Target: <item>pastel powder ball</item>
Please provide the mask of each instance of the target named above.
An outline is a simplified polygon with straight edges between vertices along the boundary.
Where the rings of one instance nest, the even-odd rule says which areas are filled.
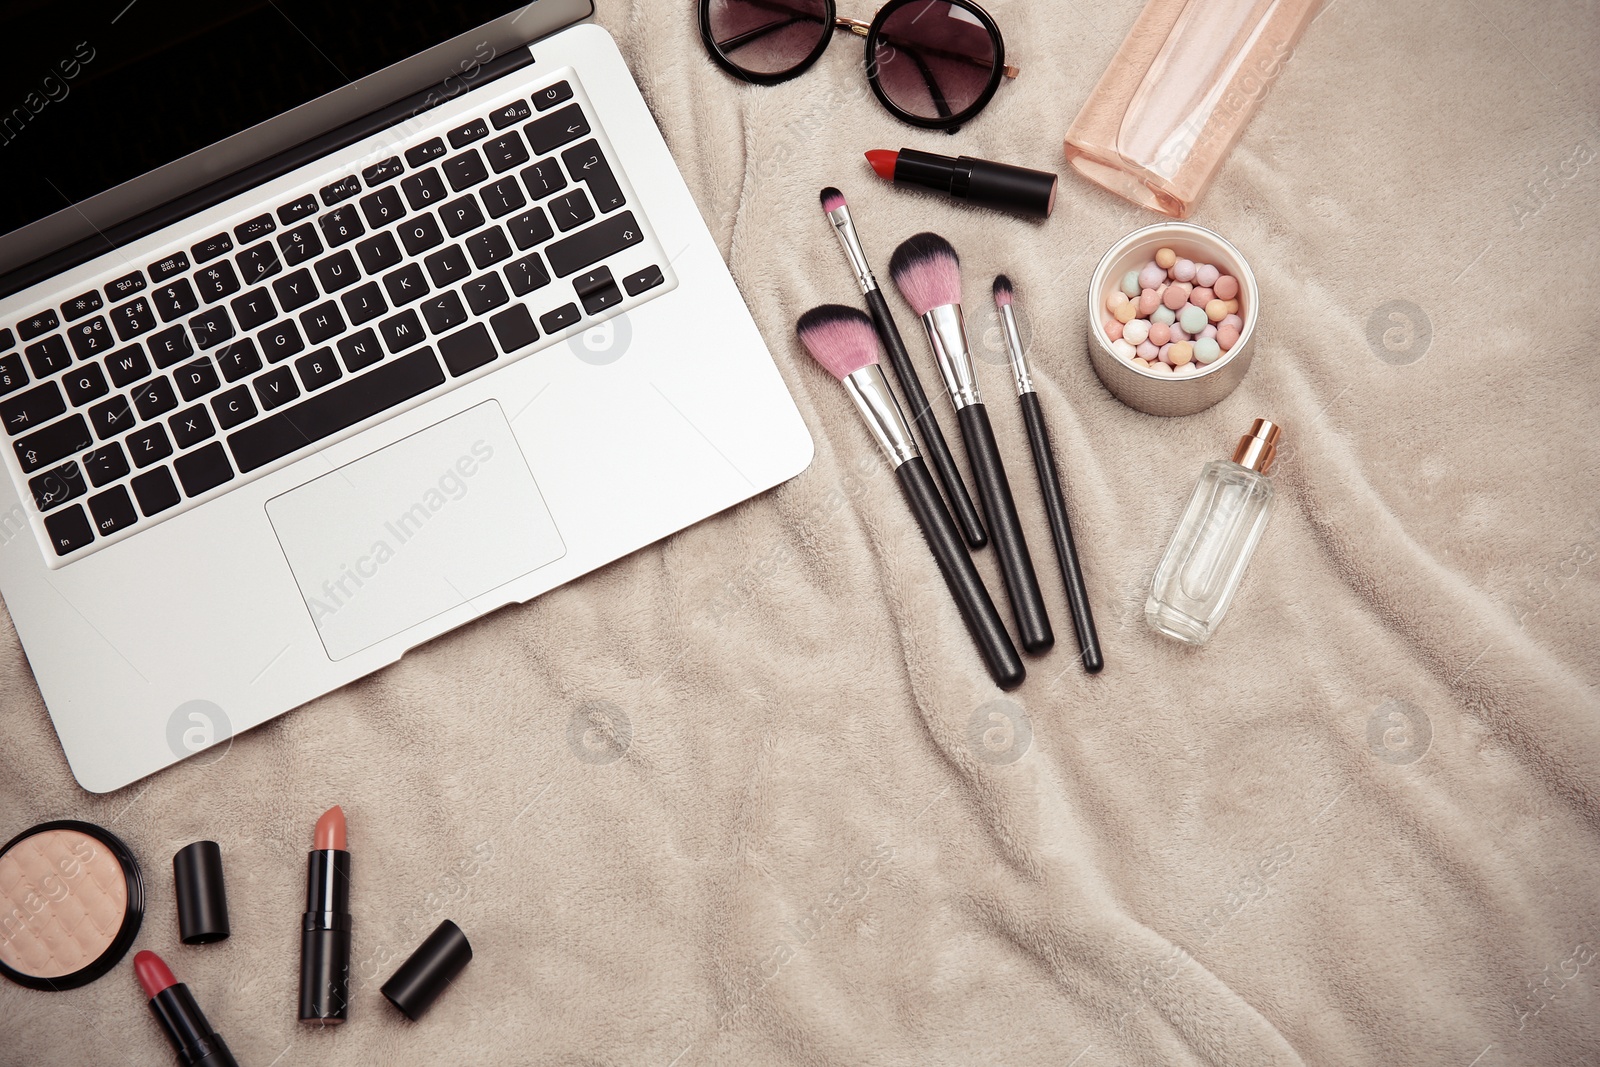
[[[1221,348],[1216,340],[1208,338],[1202,338],[1194,342],[1194,358],[1202,364],[1209,364],[1221,356]]]
[[[1136,346],[1136,354],[1138,358],[1146,361],[1157,358],[1159,351],[1158,347],[1147,340]]]
[[[1190,335],[1198,334],[1205,326],[1208,320],[1205,310],[1201,308],[1190,305],[1184,308],[1179,314],[1179,322],[1183,330]]]
[[[1123,325],[1115,319],[1107,319],[1103,325],[1104,331],[1110,340],[1115,341],[1121,338],[1123,333]]]
[[[1213,287],[1220,276],[1220,271],[1213,265],[1208,263],[1199,265],[1196,270],[1195,279],[1201,287]]]
[[[1128,271],[1123,277],[1120,288],[1124,295],[1130,298],[1137,297],[1141,290],[1139,271]]]
[[[1167,344],[1171,339],[1171,330],[1168,324],[1152,321],[1148,331],[1147,340],[1158,347]]]
[[[1183,308],[1187,302],[1191,289],[1189,285],[1181,283],[1176,283],[1168,286],[1163,295],[1163,305],[1175,312]]]
[[[1125,360],[1130,360],[1134,358],[1136,353],[1134,346],[1130,344],[1124,339],[1119,339],[1113,342],[1112,346],[1117,355]]]
[[[1153,262],[1141,269],[1138,277],[1142,289],[1157,289],[1166,279],[1166,271]]]
[[[1190,259],[1178,258],[1171,269],[1172,276],[1176,281],[1189,282],[1194,279],[1196,272],[1196,264]]]
[[[1176,321],[1176,314],[1174,310],[1163,305],[1157,308],[1150,317],[1152,324],[1159,324],[1170,326]]]
[[[1220,348],[1225,351],[1231,350],[1238,341],[1240,336],[1240,331],[1238,327],[1229,325],[1222,325],[1218,330],[1216,340]]]
[[[1176,262],[1177,258],[1175,252],[1170,248],[1163,247],[1156,252],[1154,258],[1156,265],[1165,271],[1172,268]]]
[[[1127,323],[1123,328],[1123,338],[1133,345],[1138,346],[1146,340],[1149,334],[1150,324],[1144,319],[1135,318]]]
[[[1212,287],[1217,298],[1225,300],[1235,299],[1239,293],[1239,285],[1237,279],[1231,276],[1223,275],[1216,279]]]
[[[1156,289],[1146,288],[1141,292],[1138,302],[1138,312],[1141,317],[1149,317],[1161,304],[1161,295]]]

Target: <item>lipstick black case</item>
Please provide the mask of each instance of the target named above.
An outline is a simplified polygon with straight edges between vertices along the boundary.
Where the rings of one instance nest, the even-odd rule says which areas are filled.
[[[211,1029],[201,1009],[186,985],[179,983],[164,989],[149,1001],[150,1008],[155,1013],[184,1067],[239,1067],[219,1032]]]
[[[299,1012],[300,1021],[342,1022],[348,1018],[348,980],[351,951],[351,917],[349,913],[351,853],[339,850],[312,850],[308,856],[307,910],[303,919]]]
[[[953,158],[904,148],[898,154],[893,181],[942,191],[957,199],[964,199],[983,206],[1007,210],[1040,218],[1048,217],[1052,212],[1059,178],[1056,174],[964,156]]]

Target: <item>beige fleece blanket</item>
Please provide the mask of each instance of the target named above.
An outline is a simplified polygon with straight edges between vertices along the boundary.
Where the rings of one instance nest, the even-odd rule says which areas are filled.
[[[392,668],[123,792],[95,798],[74,785],[9,624],[0,635],[0,835],[51,817],[88,818],[121,833],[144,857],[151,903],[139,945],[165,951],[245,1064],[964,1065],[1395,1065],[1570,1067],[1600,1064],[1600,397],[1595,308],[1600,291],[1600,14],[1592,4],[1330,2],[1194,217],[1237,243],[1258,272],[1265,311],[1254,367],[1236,395],[1201,415],[1165,421],[1124,408],[1097,383],[1084,354],[1083,288],[1102,249],[1153,217],[1070,177],[1053,220],[1038,225],[900,192],[869,175],[862,150],[911,146],[1061,168],[1061,136],[1137,13],[1137,0],[992,0],[1022,77],[956,139],[898,126],[863,90],[858,39],[843,36],[809,75],[774,89],[736,86],[704,58],[688,2],[602,0],[599,20],[619,38],[817,440],[816,463],[795,481],[574,584],[434,642]],[[907,509],[840,388],[807,361],[791,334],[800,311],[856,295],[816,203],[823,184],[844,188],[881,274],[897,241],[931,226],[963,253],[973,334],[993,338],[987,281],[1001,269],[1016,279],[1109,665],[1098,678],[1080,672],[1020,420],[997,363],[980,368],[1062,642],[1009,697],[990,686]],[[1147,583],[1202,463],[1224,454],[1256,415],[1286,426],[1276,512],[1227,623],[1197,652],[1151,634],[1141,619]],[[0,1064],[171,1064],[127,965],[88,988],[50,995],[0,983]],[[303,857],[312,820],[334,801],[348,806],[356,863],[356,1001],[348,1027],[309,1033],[294,1022]],[[202,836],[222,842],[235,932],[221,945],[178,948],[168,856]],[[477,958],[421,1024],[406,1024],[377,993],[402,958],[446,916],[470,934]],[[992,552],[979,563],[999,597]]]

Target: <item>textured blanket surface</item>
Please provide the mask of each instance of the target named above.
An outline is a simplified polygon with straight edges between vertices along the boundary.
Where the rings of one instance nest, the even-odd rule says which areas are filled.
[[[809,75],[773,89],[736,85],[706,60],[686,2],[602,0],[598,18],[619,40],[818,442],[815,464],[795,481],[527,605],[498,612],[335,694],[115,795],[92,797],[73,783],[8,620],[0,622],[0,837],[47,818],[80,817],[114,828],[144,858],[150,905],[138,946],[163,952],[245,1064],[927,1065],[1600,1065],[1600,366],[1595,357],[1600,238],[1600,11],[1593,2],[1420,4],[1331,0],[1193,217],[1233,240],[1257,270],[1265,309],[1253,369],[1233,397],[1197,416],[1163,420],[1125,408],[1096,381],[1084,351],[1083,290],[1102,250],[1153,216],[1067,175],[1054,218],[1035,224],[889,188],[867,171],[863,150],[912,146],[1063,170],[1061,138],[1138,11],[1138,0],[991,0],[1021,77],[955,139],[899,126],[864,89],[859,39],[841,35]],[[961,251],[980,371],[1060,639],[1014,695],[991,687],[904,502],[839,386],[807,361],[791,332],[800,311],[857,296],[816,203],[823,184],[844,189],[880,275],[896,242],[931,227]],[[1205,650],[1180,647],[1144,627],[1147,584],[1203,462],[1225,454],[1257,415],[1285,425],[1275,514],[1227,622]],[[127,964],[85,989],[48,995],[0,982],[0,1065],[172,1063]],[[996,271],[1013,276],[1109,663],[1098,678],[1078,670],[1062,589],[987,295]],[[313,1033],[294,1022],[304,854],[318,812],[344,803],[355,857],[356,990],[350,1025]],[[212,947],[178,946],[169,856],[206,836],[225,853],[234,936]],[[477,957],[421,1023],[405,1023],[377,992],[398,963],[444,917],[468,931]],[[892,297],[926,382],[937,380],[909,310]],[[1003,606],[994,558],[978,563]]]

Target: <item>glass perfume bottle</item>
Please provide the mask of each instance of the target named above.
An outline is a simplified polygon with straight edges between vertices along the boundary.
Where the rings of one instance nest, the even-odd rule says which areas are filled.
[[[1274,491],[1267,474],[1275,457],[1281,427],[1267,420],[1256,418],[1249,433],[1241,438],[1232,459],[1209,462],[1203,469],[1174,537],[1156,570],[1146,608],[1147,621],[1157,631],[1190,644],[1202,645],[1212,636],[1226,612],[1269,519]]]

